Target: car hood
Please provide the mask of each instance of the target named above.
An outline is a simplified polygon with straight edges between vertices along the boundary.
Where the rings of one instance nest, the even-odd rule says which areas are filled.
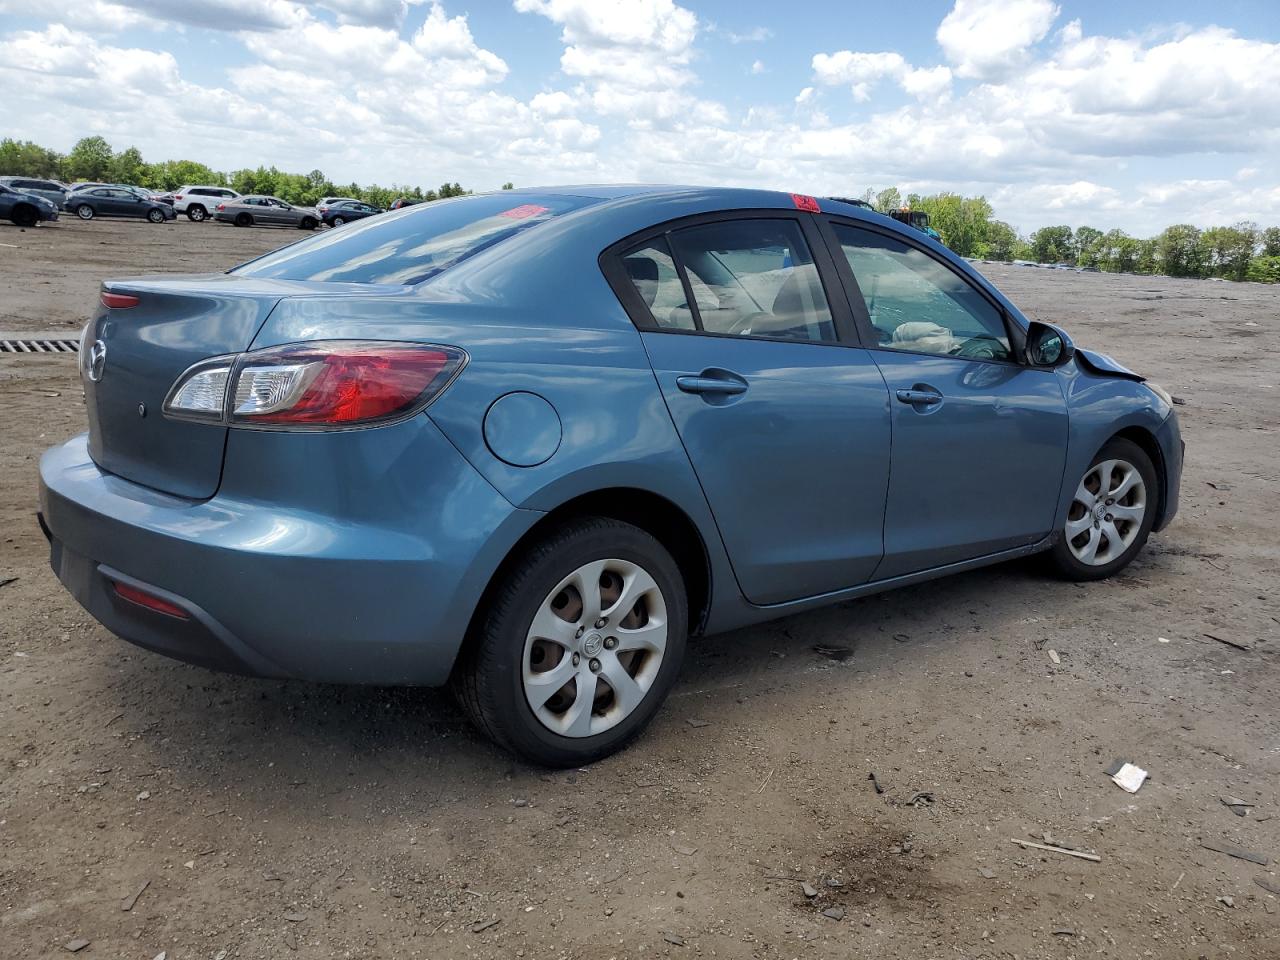
[[[1133,380],[1142,383],[1146,378],[1130,370],[1108,355],[1082,348],[1076,348],[1076,357],[1093,372],[1106,376],[1114,376]]]

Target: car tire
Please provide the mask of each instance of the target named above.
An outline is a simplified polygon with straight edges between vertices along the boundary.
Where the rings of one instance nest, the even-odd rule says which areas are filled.
[[[94,209],[89,204],[81,204],[75,207],[73,211],[78,218],[85,221],[93,219],[95,215]]]
[[[208,213],[206,208],[199,204],[192,204],[187,208],[186,213],[190,221],[197,222],[201,222],[207,219]]]
[[[590,763],[621,749],[641,733],[658,710],[678,676],[686,645],[688,624],[686,589],[678,566],[660,542],[638,527],[609,518],[589,517],[569,522],[547,534],[498,571],[454,670],[451,685],[455,698],[477,727],[499,745],[536,764],[552,767],[570,767]],[[640,591],[627,611],[616,611],[613,624],[606,617],[632,584]],[[535,638],[535,622],[552,622],[563,643]],[[609,678],[617,675],[627,687],[627,698],[616,692]],[[597,593],[584,603],[573,581]],[[588,622],[593,610],[603,610],[600,621]],[[547,680],[535,667],[546,662]]]
[[[166,218],[164,212],[158,209],[153,208],[147,212],[147,218],[150,222],[159,224],[164,222]]]
[[[340,216],[334,216],[330,222],[331,226],[336,228],[342,225],[346,222],[344,218]]]
[[[39,222],[39,215],[36,208],[28,204],[22,204],[20,203],[11,210],[10,217],[11,221],[16,225],[20,227],[33,227]]]
[[[314,218],[308,217],[304,217],[299,224],[299,229],[306,230],[313,230],[317,227],[317,222]]]
[[[234,224],[239,227],[250,227],[253,223],[253,219],[251,215],[247,213],[239,213],[234,220]]]
[[[1057,541],[1048,553],[1049,562],[1059,576],[1078,582],[1098,580],[1111,576],[1129,564],[1146,543],[1160,506],[1159,478],[1151,458],[1139,445],[1127,439],[1115,438],[1104,445],[1076,484],[1064,526]]]

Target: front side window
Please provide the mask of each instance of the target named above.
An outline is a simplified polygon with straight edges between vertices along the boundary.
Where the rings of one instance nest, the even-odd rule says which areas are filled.
[[[897,350],[1005,361],[1013,358],[1001,312],[970,283],[929,255],[894,238],[843,224],[832,225],[859,287],[880,346]]]
[[[673,252],[686,271],[695,300],[694,318],[698,329],[708,333],[828,342],[837,340],[827,298],[798,220],[768,218],[764,219],[738,219],[683,228],[670,234]]]

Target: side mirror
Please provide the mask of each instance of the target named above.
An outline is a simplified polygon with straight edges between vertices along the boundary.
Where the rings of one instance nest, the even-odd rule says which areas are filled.
[[[1056,326],[1038,321],[1030,321],[1026,337],[1025,358],[1028,365],[1045,368],[1057,368],[1067,363],[1074,357],[1075,349],[1074,343],[1066,332]]]

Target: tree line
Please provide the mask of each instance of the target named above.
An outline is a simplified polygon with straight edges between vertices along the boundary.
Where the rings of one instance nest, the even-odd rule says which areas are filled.
[[[1171,225],[1154,237],[1138,238],[1116,228],[1105,232],[1087,225],[1074,229],[1066,225],[1043,227],[1024,237],[1006,222],[994,218],[992,206],[984,197],[964,197],[950,192],[931,195],[908,194],[905,201],[897,187],[867,192],[863,198],[883,214],[904,206],[929,213],[931,227],[938,231],[946,245],[963,256],[1006,262],[1022,260],[1053,264],[1064,263],[1105,272],[1151,274],[1183,277],[1280,282],[1280,227],[1261,228],[1251,221],[1203,229],[1187,224]]]
[[[225,173],[193,160],[171,160],[154,163],[146,162],[138,149],[131,146],[117,151],[100,135],[80,139],[66,155],[28,141],[0,139],[0,175],[57,179],[65,182],[92,181],[129,184],[167,192],[184,185],[225,186],[244,194],[268,194],[298,205],[312,205],[325,196],[348,196],[385,208],[398,197],[418,202],[469,194],[457,181],[424,191],[420,186],[335,184],[317,169],[305,174],[283,172],[275,167],[245,168]]]

